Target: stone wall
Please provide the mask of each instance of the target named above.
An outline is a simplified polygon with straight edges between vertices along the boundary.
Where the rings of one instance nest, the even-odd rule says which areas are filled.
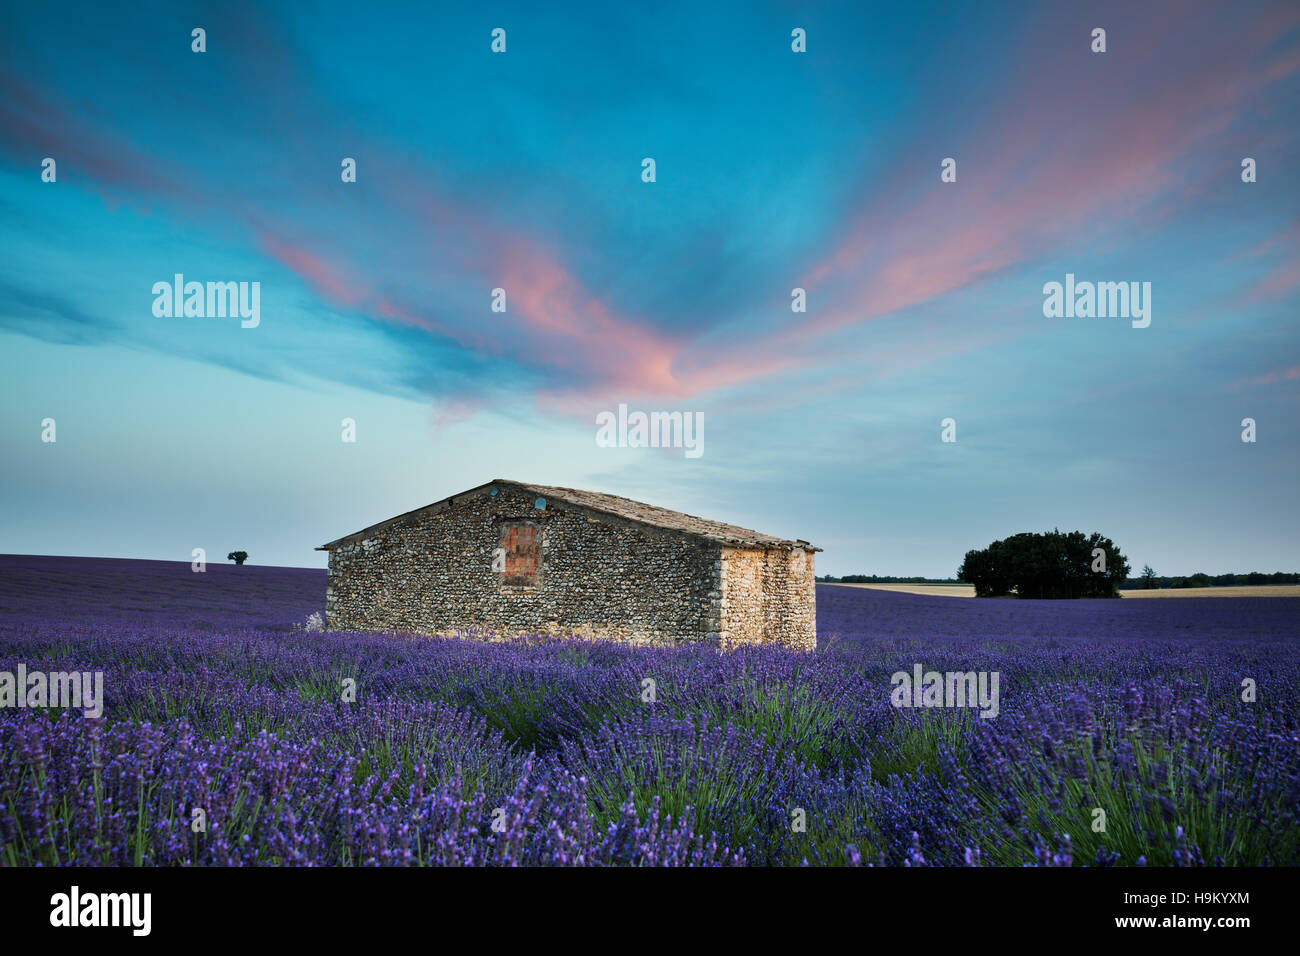
[[[703,538],[660,529],[551,499],[537,509],[535,495],[501,484],[494,496],[486,487],[393,520],[359,538],[338,545],[330,552],[325,625],[333,630],[383,630],[438,634],[486,630],[505,636],[542,633],[587,635],[636,642],[707,641],[721,645],[772,644],[803,650],[816,649],[814,554],[803,550],[726,548]],[[507,575],[493,568],[493,552],[503,545],[503,525],[518,522],[536,525],[541,559],[534,575]]]
[[[726,548],[722,550],[723,646],[755,643],[774,644],[800,650],[816,650],[815,552],[796,549],[742,549]]]
[[[463,629],[485,628],[506,636],[531,633],[584,634],[634,641],[719,641],[721,628],[720,547],[708,541],[588,512],[560,501],[547,501],[544,510],[535,508],[535,496],[501,485],[494,497],[484,488],[395,521],[330,551],[326,622],[328,629],[454,633]],[[507,586],[492,568],[493,551],[502,545],[502,522],[509,520],[536,521],[541,529],[541,564],[538,587]]]

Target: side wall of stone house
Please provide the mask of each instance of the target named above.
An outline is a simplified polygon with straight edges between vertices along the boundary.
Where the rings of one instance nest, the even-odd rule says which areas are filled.
[[[724,548],[722,553],[723,645],[754,644],[773,644],[799,650],[816,650],[815,552],[801,550]]]
[[[437,510],[411,515],[330,552],[326,623],[329,629],[448,633],[483,628],[506,636],[535,633],[585,634],[631,641],[718,641],[721,628],[721,548],[704,540],[589,513],[560,501],[548,501],[544,510],[535,509],[535,495],[500,485],[496,497],[485,489],[459,496]],[[507,586],[492,568],[493,551],[502,545],[501,528],[506,519],[537,522],[542,538],[540,578],[537,587]]]

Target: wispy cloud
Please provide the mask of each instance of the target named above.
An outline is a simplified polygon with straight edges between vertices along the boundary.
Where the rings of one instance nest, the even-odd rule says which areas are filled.
[[[885,164],[886,178],[865,182],[831,228],[805,246],[787,277],[774,276],[734,258],[727,260],[728,284],[740,290],[689,326],[678,315],[702,280],[693,257],[719,247],[726,235],[682,228],[679,246],[658,250],[660,290],[628,284],[619,260],[631,248],[593,249],[583,211],[519,190],[520,171],[504,194],[529,205],[494,207],[490,180],[466,184],[426,156],[397,129],[367,129],[363,116],[341,114],[327,89],[331,81],[287,16],[255,17],[224,11],[211,21],[211,57],[191,79],[205,95],[167,88],[149,123],[123,126],[112,74],[100,107],[96,90],[32,84],[14,69],[0,70],[0,155],[27,171],[39,155],[58,154],[67,187],[95,189],[181,227],[219,236],[300,281],[321,304],[357,323],[404,328],[498,365],[505,377],[549,409],[577,408],[592,400],[634,395],[678,399],[795,379],[810,369],[894,350],[912,365],[1005,338],[956,328],[944,344],[884,342],[844,334],[886,316],[922,309],[1010,274],[1029,275],[1043,259],[1160,228],[1176,232],[1187,192],[1223,170],[1204,156],[1238,148],[1238,130],[1300,70],[1295,34],[1300,13],[1287,5],[1267,5],[1227,27],[1213,11],[1180,9],[1176,36],[1155,12],[1115,15],[1111,53],[1091,55],[1077,17],[1060,9],[1039,13],[980,63],[983,96],[975,103],[952,93],[952,78],[918,65],[917,76],[930,77],[915,99],[928,107]],[[1290,237],[1281,236],[1282,262],[1260,261],[1250,294],[1260,300],[1293,294],[1300,282]],[[157,60],[138,55],[139,73],[163,84],[179,53]],[[337,162],[343,151],[363,158],[358,185],[337,183]],[[254,187],[246,196],[230,178],[234,164],[218,144],[258,165],[244,170]],[[157,144],[158,131],[171,127],[202,145],[196,152]],[[811,308],[806,314],[791,314],[784,288],[807,287]],[[958,158],[958,183],[939,183],[939,159]],[[510,310],[504,315],[488,311],[490,289],[505,288]],[[558,183],[575,181],[563,151],[550,157]],[[107,36],[106,51],[129,52],[122,36]],[[692,279],[674,286],[673,255]],[[614,202],[587,217],[610,222]]]

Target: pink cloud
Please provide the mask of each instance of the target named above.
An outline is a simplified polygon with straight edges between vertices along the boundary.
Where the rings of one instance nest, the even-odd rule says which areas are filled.
[[[925,154],[917,152],[898,163],[894,181],[874,190],[870,203],[849,224],[840,242],[805,271],[803,285],[837,304],[778,336],[783,341],[820,334],[925,302],[969,286],[1087,235],[1103,217],[1123,217],[1151,205],[1143,217],[1151,221],[1160,216],[1159,205],[1179,182],[1173,170],[1178,161],[1228,131],[1242,107],[1269,84],[1291,77],[1300,69],[1300,55],[1286,53],[1254,71],[1227,57],[1190,59],[1179,73],[1168,76],[1168,62],[1155,55],[1164,26],[1147,24],[1153,36],[1129,36],[1136,48],[1153,50],[1153,69],[1143,76],[1140,64],[1125,71],[1114,58],[1092,78],[1080,77],[1077,59],[1070,72],[1030,50],[974,139]],[[1275,21],[1248,26],[1245,44],[1261,50],[1279,33],[1300,23],[1300,11],[1278,11]],[[939,182],[939,160],[948,154],[958,159],[957,183]],[[1094,97],[1097,86],[1114,96],[1114,108],[1098,114]],[[1213,23],[1206,19],[1179,32],[1211,34]],[[1061,117],[1084,116],[1088,121],[1062,128]],[[1206,55],[1213,57],[1219,48],[1211,44]]]
[[[121,203],[128,193],[139,205],[150,195],[192,206],[199,204],[199,195],[186,183],[183,172],[168,167],[151,154],[138,151],[115,132],[83,119],[76,111],[43,87],[34,87],[21,77],[0,67],[0,147],[24,165],[31,164],[35,176],[36,164],[48,156],[57,162],[60,183],[78,183],[98,190],[111,208]]]
[[[1300,364],[1285,369],[1274,371],[1253,379],[1246,380],[1243,384],[1249,386],[1264,386],[1276,384],[1286,381],[1300,380]]]
[[[980,117],[937,115],[929,139],[894,160],[891,181],[870,183],[835,235],[802,272],[814,308],[783,327],[725,339],[660,329],[581,279],[578,267],[539,231],[524,235],[441,183],[437,173],[385,143],[386,175],[366,182],[386,219],[369,236],[301,238],[301,231],[236,208],[266,254],[298,276],[323,300],[383,322],[409,326],[549,375],[538,402],[575,407],[592,397],[681,397],[785,377],[826,360],[827,341],[839,331],[947,296],[1100,233],[1102,224],[1154,222],[1175,207],[1171,194],[1189,189],[1178,164],[1223,137],[1269,84],[1287,80],[1300,71],[1300,52],[1284,51],[1248,70],[1222,50],[1266,50],[1300,22],[1300,13],[1291,8],[1241,22],[1236,42],[1185,54],[1190,38],[1213,38],[1221,17],[1188,10],[1176,38],[1155,18],[1132,24],[1124,43],[1144,57],[1076,58],[1063,69],[1055,45],[1014,51],[1005,61],[1015,64]],[[81,123],[18,78],[0,71],[0,116],[7,128],[2,142],[29,151],[44,142],[87,167],[96,180],[201,206],[184,179],[106,133]],[[443,304],[442,282],[480,284],[484,306],[480,316]],[[1272,269],[1255,287],[1259,296],[1281,295],[1300,286],[1300,268],[1289,261]],[[389,243],[382,273],[346,250],[376,239]],[[510,311],[503,315],[487,311],[488,291],[499,285],[507,291]],[[947,154],[958,158],[958,183],[939,183],[939,160]],[[337,183],[304,186],[313,201],[336,201]],[[927,340],[907,354],[911,364],[942,353]],[[775,303],[788,316],[788,300]]]
[[[1300,262],[1289,260],[1281,263],[1268,271],[1252,288],[1248,295],[1254,300],[1274,298],[1290,292],[1300,287]]]
[[[317,293],[339,305],[355,307],[371,299],[372,295],[364,284],[352,278],[345,276],[343,268],[336,263],[327,263],[317,255],[302,247],[281,239],[265,231],[257,232],[259,243],[268,254],[285,266],[308,281]]]
[[[673,337],[654,330],[616,312],[592,292],[549,252],[520,235],[509,241],[501,270],[502,286],[508,293],[510,313],[530,332],[531,345],[554,367],[584,374],[592,386],[665,395],[680,395],[686,390],[673,371],[673,362],[684,345]]]

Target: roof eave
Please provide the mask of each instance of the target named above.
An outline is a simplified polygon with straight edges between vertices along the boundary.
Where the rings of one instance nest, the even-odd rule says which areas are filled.
[[[738,540],[727,540],[720,536],[683,529],[664,528],[651,522],[602,510],[583,503],[560,497],[567,505],[591,513],[615,518],[645,527],[674,533],[709,541],[722,546],[754,550],[777,548],[788,550],[800,549],[812,553],[823,551],[802,540],[773,539],[765,542],[745,542]],[[348,542],[363,538],[366,534],[383,529],[403,519],[435,507],[476,493],[495,485],[502,485],[530,491],[539,486],[508,479],[493,479],[478,486],[376,523],[317,547],[313,550],[329,552]]]

